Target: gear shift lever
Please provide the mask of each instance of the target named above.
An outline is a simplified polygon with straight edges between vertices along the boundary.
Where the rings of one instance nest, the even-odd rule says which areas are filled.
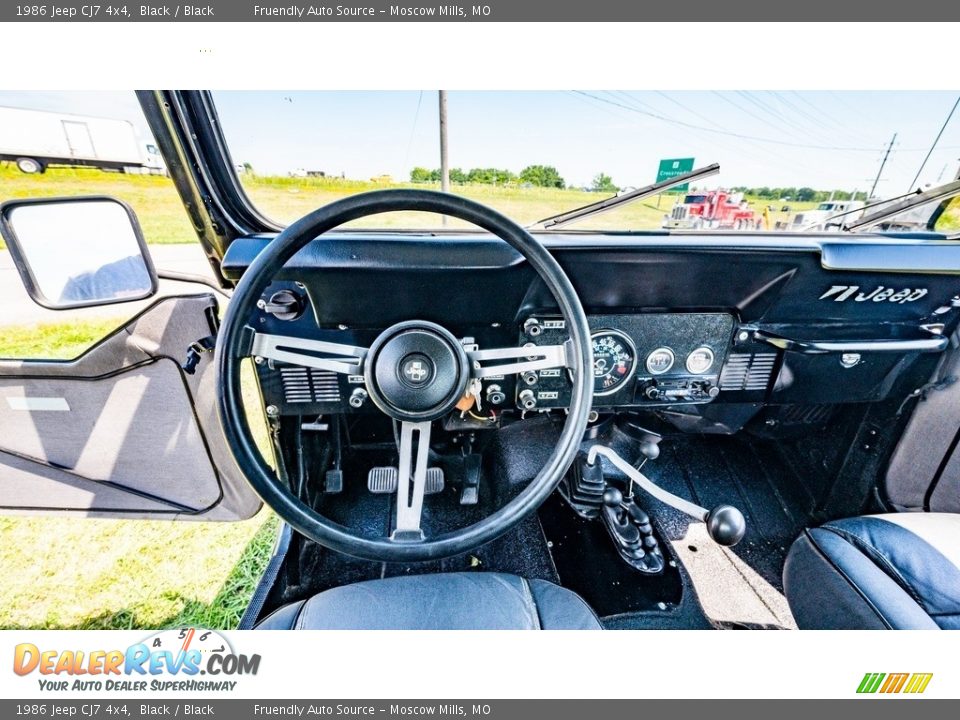
[[[744,516],[737,508],[724,504],[709,510],[677,496],[659,487],[609,447],[594,444],[588,452],[587,465],[592,466],[596,464],[598,455],[604,456],[636,485],[657,499],[706,524],[708,535],[717,543],[724,546],[734,546],[743,538],[746,528]]]

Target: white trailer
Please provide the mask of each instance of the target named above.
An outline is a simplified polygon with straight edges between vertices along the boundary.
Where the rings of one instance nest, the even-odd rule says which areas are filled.
[[[11,161],[24,173],[43,173],[50,166],[83,166],[125,172],[165,174],[165,165],[155,146],[141,141],[132,123],[124,120],[0,106],[0,160]]]

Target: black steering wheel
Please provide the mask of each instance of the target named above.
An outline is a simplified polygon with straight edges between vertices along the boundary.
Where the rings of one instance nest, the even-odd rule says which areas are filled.
[[[538,508],[555,488],[577,454],[591,406],[593,387],[590,333],[584,310],[566,274],[541,243],[519,225],[484,205],[458,196],[428,191],[402,189],[378,191],[348,197],[318,209],[284,229],[250,264],[232,296],[217,340],[218,408],[225,436],[241,470],[258,494],[281,518],[305,536],[333,550],[367,560],[406,562],[426,561],[464,553],[499,536]],[[471,223],[503,239],[524,256],[552,293],[565,320],[570,338],[564,345],[467,350],[447,329],[427,321],[402,322],[384,331],[369,348],[257,332],[248,324],[266,287],[295,253],[322,234],[354,219],[394,211],[423,211],[451,216]],[[241,361],[252,356],[364,377],[369,396],[381,411],[401,423],[395,529],[389,537],[372,539],[329,520],[297,497],[270,468],[257,448],[244,412],[241,396]],[[433,537],[426,537],[420,526],[428,459],[431,422],[445,416],[480,378],[552,367],[568,367],[573,381],[570,409],[555,449],[532,483],[502,507],[473,525]]]

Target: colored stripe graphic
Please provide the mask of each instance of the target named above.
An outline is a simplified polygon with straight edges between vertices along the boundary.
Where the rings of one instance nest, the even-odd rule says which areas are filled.
[[[857,693],[872,693],[876,692],[885,676],[885,673],[866,673],[857,690]]]
[[[859,694],[871,694],[875,693],[888,694],[896,694],[900,693],[913,694],[923,693],[933,677],[933,673],[871,673],[867,672],[863,677],[856,691]]]
[[[899,693],[909,677],[909,673],[890,673],[880,689],[880,693]]]
[[[930,681],[933,675],[932,673],[914,673],[904,692],[909,693],[923,693]]]

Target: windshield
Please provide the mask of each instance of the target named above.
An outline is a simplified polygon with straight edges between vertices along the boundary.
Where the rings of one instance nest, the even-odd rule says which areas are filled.
[[[444,103],[449,191],[479,200],[525,225],[717,162],[720,174],[577,221],[576,230],[797,230],[805,211],[839,212],[955,179],[958,173],[960,124],[949,124],[931,152],[930,141],[956,95],[942,92],[614,92],[448,92]],[[403,92],[216,92],[214,96],[235,169],[248,196],[263,214],[282,226],[323,204],[354,193],[391,187],[444,188],[441,160],[440,91]],[[364,218],[362,226],[409,229],[440,227],[441,218],[414,212]],[[925,229],[934,207],[911,222],[916,229]]]

